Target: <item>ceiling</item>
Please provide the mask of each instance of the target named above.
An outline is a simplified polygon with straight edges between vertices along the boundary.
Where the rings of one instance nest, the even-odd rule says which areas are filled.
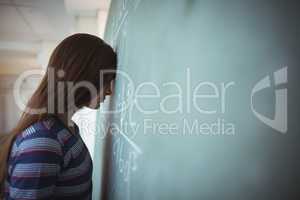
[[[0,71],[11,71],[8,68],[4,70],[5,66],[10,66],[19,65],[24,61],[23,56],[26,60],[35,58],[39,54],[43,54],[41,52],[45,44],[55,44],[70,34],[75,32],[76,26],[76,20],[78,15],[82,16],[87,15],[96,15],[98,10],[108,10],[110,0],[0,0]],[[32,61],[23,64],[31,67]],[[22,62],[15,62],[17,58]]]
[[[65,6],[63,0],[0,0],[0,42],[7,42],[11,41],[16,42],[36,42],[44,40],[50,41],[57,40],[61,39],[71,31],[72,25],[74,21],[73,17],[69,15],[66,11]]]

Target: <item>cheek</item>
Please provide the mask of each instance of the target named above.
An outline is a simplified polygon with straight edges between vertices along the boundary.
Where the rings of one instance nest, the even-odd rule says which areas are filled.
[[[98,109],[100,107],[100,103],[102,102],[99,96],[98,96],[94,98],[93,98],[89,105],[86,106],[90,108],[93,109]]]
[[[97,97],[96,96],[97,100],[98,103],[102,103],[105,99],[105,95],[102,93],[100,93]]]

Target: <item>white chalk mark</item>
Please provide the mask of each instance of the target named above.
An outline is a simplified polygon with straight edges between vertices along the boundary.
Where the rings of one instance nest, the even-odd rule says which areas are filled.
[[[129,138],[121,131],[120,132],[120,133],[127,141],[139,154],[142,154],[143,153],[140,147],[136,144]]]
[[[114,36],[114,39],[112,40],[116,41],[117,40],[122,27],[127,17],[129,12],[127,11],[126,11],[122,18],[120,23],[119,26],[118,26]]]
[[[136,0],[135,4],[134,5],[134,10],[136,10],[141,2],[141,0]]]

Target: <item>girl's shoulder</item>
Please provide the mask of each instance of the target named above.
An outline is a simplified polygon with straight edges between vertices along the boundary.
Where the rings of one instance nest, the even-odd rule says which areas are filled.
[[[60,148],[62,152],[66,151],[74,144],[75,144],[78,138],[73,135],[62,123],[62,122],[55,117],[50,117],[34,123],[20,133],[16,138],[13,145],[15,149],[19,149],[23,147],[30,148],[36,148],[41,146],[44,148],[56,148],[56,149]]]
[[[80,142],[79,137],[79,129],[75,124],[76,130],[76,135],[72,134],[64,125],[58,118],[51,116],[46,118],[31,125],[19,134],[15,140],[13,146],[13,151],[19,152],[25,149],[29,151],[34,150],[50,151],[54,151],[59,154],[63,156],[71,149],[75,146],[76,148]]]
[[[35,159],[42,159],[44,156],[50,159],[54,158],[55,159],[62,159],[63,155],[63,148],[61,144],[58,139],[57,134],[61,128],[57,127],[60,125],[53,120],[48,119],[36,122],[28,127],[19,134],[13,142],[11,151],[10,156],[10,161],[19,160],[23,160],[26,162]]]
[[[25,141],[37,139],[51,139],[56,140],[59,132],[64,128],[55,118],[51,117],[50,117],[34,123],[25,129],[17,136],[15,141],[17,145]]]

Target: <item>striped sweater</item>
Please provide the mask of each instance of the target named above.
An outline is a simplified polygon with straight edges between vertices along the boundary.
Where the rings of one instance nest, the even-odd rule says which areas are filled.
[[[60,120],[54,117],[35,123],[19,134],[13,144],[8,161],[8,174],[5,185],[5,200],[26,199],[54,199],[58,200],[79,199],[91,199],[92,191],[92,172],[93,168],[91,158],[87,148],[79,134],[78,128],[75,124],[76,130],[75,135],[68,131]]]

